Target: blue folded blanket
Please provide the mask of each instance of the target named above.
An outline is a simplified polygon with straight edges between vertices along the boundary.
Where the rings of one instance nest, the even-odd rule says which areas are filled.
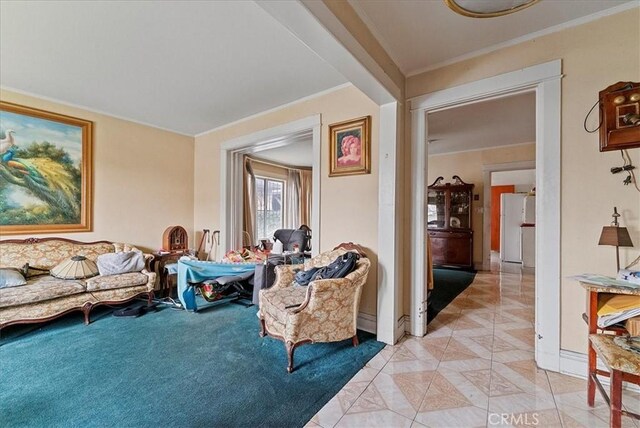
[[[197,311],[197,307],[195,297],[195,289],[192,284],[200,283],[208,279],[213,279],[224,276],[230,276],[252,271],[255,271],[255,263],[223,263],[193,260],[184,260],[180,259],[178,262],[177,276],[178,296],[185,309],[191,311]]]

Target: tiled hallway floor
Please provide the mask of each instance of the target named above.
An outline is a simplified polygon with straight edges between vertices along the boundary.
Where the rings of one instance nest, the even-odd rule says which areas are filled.
[[[596,393],[596,406],[590,409],[586,403],[586,381],[536,368],[534,360],[534,279],[531,274],[479,272],[471,285],[429,324],[429,333],[423,338],[408,336],[395,346],[388,346],[377,355],[330,401],[308,423],[307,427],[450,427],[519,426],[524,425],[544,427],[608,427],[609,409]],[[625,391],[623,401],[627,408],[640,409],[640,394]],[[640,428],[638,422],[625,417],[624,427]]]

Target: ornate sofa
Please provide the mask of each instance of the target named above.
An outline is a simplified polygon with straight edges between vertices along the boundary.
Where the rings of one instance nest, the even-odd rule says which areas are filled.
[[[19,323],[33,323],[47,321],[72,311],[81,310],[84,314],[85,324],[90,324],[90,310],[98,305],[123,303],[138,297],[144,296],[151,300],[154,295],[155,273],[149,271],[149,263],[154,256],[145,255],[146,268],[140,272],[135,272],[106,276],[97,276],[83,280],[61,280],[45,274],[27,278],[27,285],[0,289],[0,328]],[[24,240],[0,240],[0,268],[21,268],[28,262],[29,267],[47,271],[66,259],[79,255],[95,261],[99,255],[112,252],[133,251],[137,249],[127,244],[102,241],[85,243],[61,238],[32,238]]]
[[[294,284],[295,271],[302,269],[303,265],[281,265],[276,267],[276,281],[271,288],[261,290],[259,296],[260,308],[258,314],[261,326],[260,336],[268,335],[284,342],[288,358],[287,372],[293,372],[293,355],[296,347],[307,343],[340,341],[352,338],[353,345],[357,346],[356,324],[362,288],[366,280],[370,266],[370,261],[359,246],[350,243],[340,245],[331,251],[320,254],[304,264],[304,269],[328,265],[339,256],[349,251],[358,252],[362,257],[358,260],[355,270],[343,278],[312,281],[307,287]]]

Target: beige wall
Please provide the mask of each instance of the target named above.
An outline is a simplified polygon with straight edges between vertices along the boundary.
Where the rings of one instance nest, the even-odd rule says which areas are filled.
[[[193,236],[193,168],[194,142],[193,138],[37,98],[2,90],[0,96],[1,100],[94,121],[94,184],[93,231],[84,233],[58,233],[50,235],[14,235],[1,237],[19,239],[29,237],[61,236],[66,238],[84,241],[105,240],[127,242],[146,250],[156,250],[161,246],[162,234],[165,228],[172,225],[182,225]],[[194,247],[195,243],[191,239],[190,246]]]
[[[223,142],[242,136],[317,114],[321,114],[321,158],[320,251],[327,250],[342,242],[351,241],[361,244],[368,249],[373,263],[361,300],[361,312],[376,315],[377,260],[378,166],[378,147],[379,107],[355,87],[347,87],[276,111],[264,114],[195,138],[195,208],[194,225],[197,231],[206,228],[217,230],[220,224],[220,147]],[[368,115],[372,115],[372,174],[342,177],[328,177],[329,145],[328,125],[334,123]]]
[[[622,164],[619,152],[600,153],[598,149],[598,134],[587,134],[582,128],[583,118],[597,99],[600,90],[618,81],[637,81],[640,74],[640,51],[637,44],[640,39],[640,9],[636,8],[589,23],[535,39],[407,79],[407,97],[412,97],[556,59],[562,59],[564,76],[562,80],[561,181],[561,348],[584,353],[587,343],[587,330],[581,318],[584,309],[585,293],[578,284],[566,277],[574,274],[589,272],[613,275],[615,270],[614,250],[609,247],[599,247],[597,243],[602,226],[608,224],[614,205],[622,214],[622,223],[628,227],[636,247],[632,249],[621,249],[621,263],[628,263],[638,255],[640,244],[640,194],[631,186],[622,185],[623,177],[609,173],[609,168]],[[629,151],[635,164],[640,166],[640,148]]]
[[[452,175],[458,175],[464,182],[474,184],[473,193],[479,195],[479,201],[473,201],[472,227],[474,234],[473,256],[474,264],[481,265],[483,258],[483,215],[482,211],[484,200],[484,180],[483,166],[487,165],[503,163],[535,160],[535,143],[530,144],[504,147],[490,149],[429,156],[428,173],[428,183],[433,183],[438,176],[443,176],[446,182],[452,182]]]

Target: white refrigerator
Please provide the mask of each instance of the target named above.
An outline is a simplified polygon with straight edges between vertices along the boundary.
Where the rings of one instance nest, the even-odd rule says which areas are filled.
[[[504,193],[501,197],[500,228],[500,258],[502,262],[522,263],[521,252],[521,225],[523,221],[523,210],[526,194]]]

